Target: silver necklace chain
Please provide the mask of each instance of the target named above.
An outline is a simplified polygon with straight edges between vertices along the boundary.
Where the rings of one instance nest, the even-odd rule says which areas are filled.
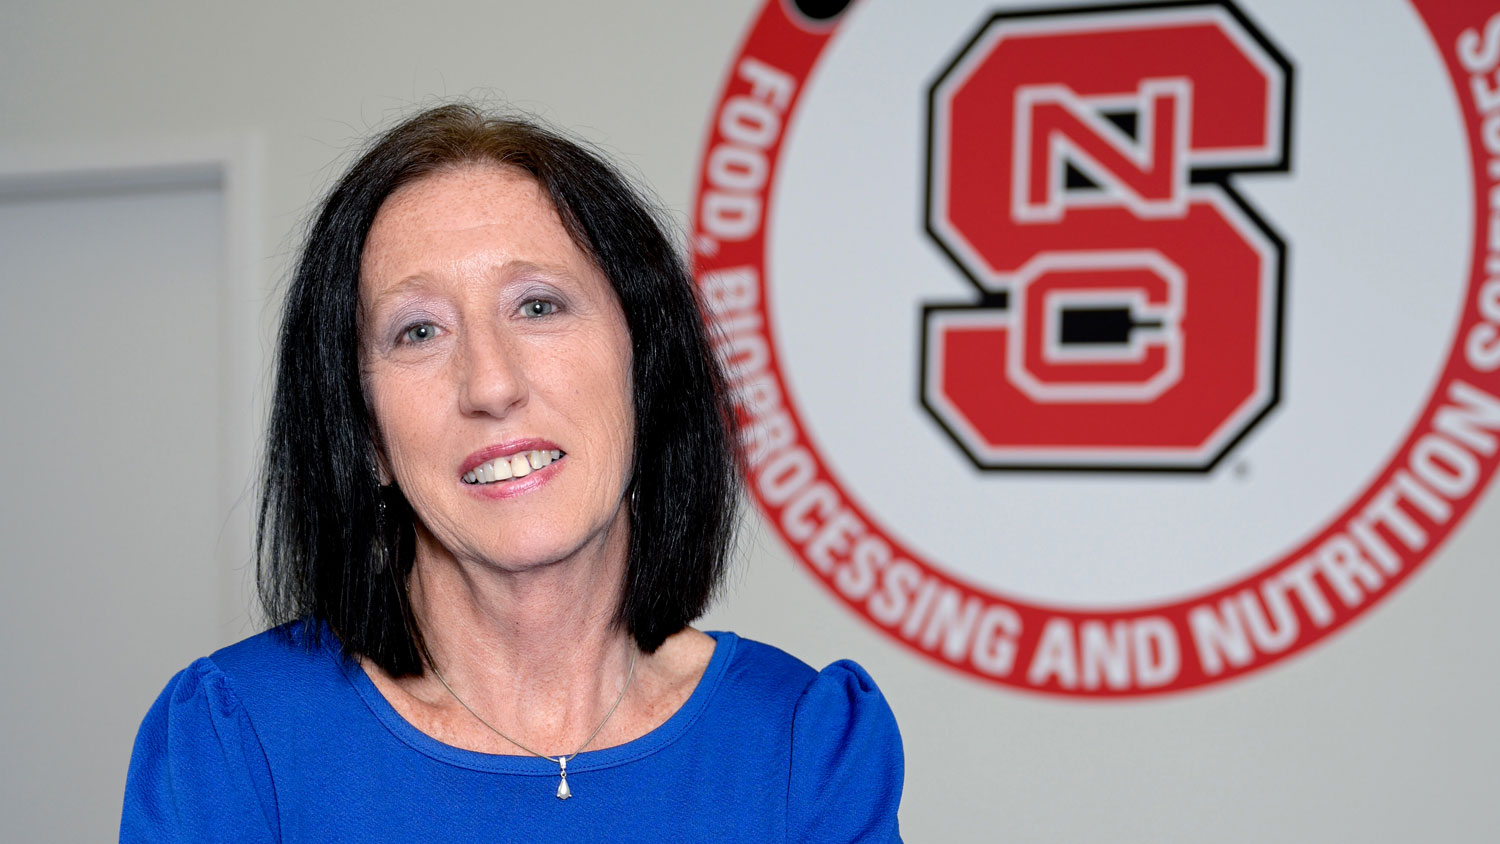
[[[559,764],[561,777],[556,796],[564,801],[572,796],[567,781],[567,761],[575,757],[589,746],[612,716],[622,701],[632,680],[639,648],[633,648],[628,673],[619,695],[601,721],[577,749],[570,755],[553,757],[539,752],[506,735],[487,721],[471,708],[453,689],[435,666],[432,666],[433,673],[454,699],[480,723],[509,743],[533,755]]]

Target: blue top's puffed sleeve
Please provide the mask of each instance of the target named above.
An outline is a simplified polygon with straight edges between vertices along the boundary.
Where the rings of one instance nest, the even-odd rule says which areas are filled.
[[[788,839],[797,842],[900,842],[897,816],[904,774],[904,759],[900,735],[893,714],[875,683],[858,664],[841,660],[825,668],[803,693],[794,714],[788,814]]]
[[[255,730],[224,674],[209,659],[200,659],[173,678],[144,719],[135,743],[127,777],[120,837],[121,842],[275,842],[276,810],[268,763]]]

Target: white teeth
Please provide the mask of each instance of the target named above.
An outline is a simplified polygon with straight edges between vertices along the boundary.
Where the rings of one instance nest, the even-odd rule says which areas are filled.
[[[524,477],[534,471],[540,469],[561,458],[564,452],[555,450],[534,450],[496,459],[485,463],[464,474],[463,481],[469,484],[485,484],[517,478]]]

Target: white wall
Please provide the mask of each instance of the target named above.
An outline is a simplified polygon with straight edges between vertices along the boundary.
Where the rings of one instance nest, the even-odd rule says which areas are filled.
[[[773,535],[750,519],[750,554],[734,578],[733,594],[707,621],[781,646],[818,665],[846,655],[870,667],[900,717],[909,758],[902,824],[910,841],[1166,841],[1500,841],[1500,774],[1492,761],[1500,752],[1500,660],[1490,642],[1492,596],[1500,592],[1500,499],[1493,490],[1442,552],[1399,594],[1323,645],[1249,679],[1167,699],[1111,704],[1062,702],[983,685],[919,660],[848,614],[790,560]],[[69,3],[8,4],[0,36],[0,155],[41,161],[69,147],[114,146],[143,149],[205,137],[251,137],[260,150],[253,275],[268,292],[262,325],[269,328],[275,309],[269,293],[282,276],[303,218],[355,143],[396,115],[440,96],[467,95],[513,104],[580,131],[638,170],[685,219],[708,112],[755,1],[558,4],[442,1],[411,7],[389,2],[121,3],[81,0]],[[5,694],[46,695],[46,676],[7,676]],[[96,631],[105,659],[109,631]],[[25,562],[6,556],[7,574]]]

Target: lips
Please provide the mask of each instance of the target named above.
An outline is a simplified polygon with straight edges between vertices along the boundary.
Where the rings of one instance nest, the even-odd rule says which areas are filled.
[[[549,449],[531,449],[498,456],[479,463],[462,475],[463,482],[472,485],[484,485],[504,482],[525,477],[531,473],[563,458],[566,454],[557,448]]]

